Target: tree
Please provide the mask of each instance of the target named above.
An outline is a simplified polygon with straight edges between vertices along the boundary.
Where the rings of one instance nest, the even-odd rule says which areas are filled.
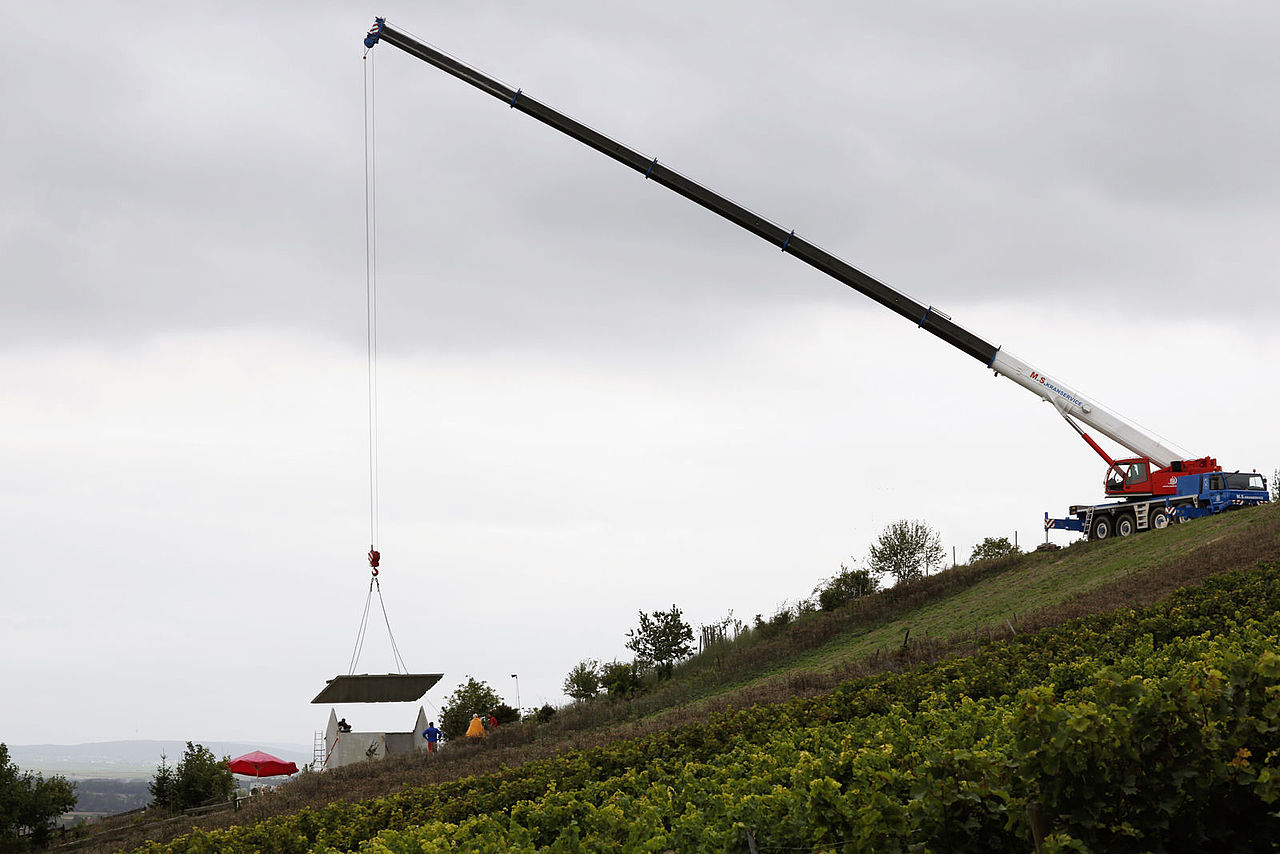
[[[601,689],[599,669],[599,661],[588,659],[580,662],[569,672],[565,679],[563,686],[564,693],[576,701],[584,701],[595,697]]]
[[[162,763],[152,781],[151,791],[158,805],[180,810],[228,799],[236,786],[235,779],[228,766],[229,757],[217,758],[209,748],[187,741],[182,761],[170,771],[162,754]],[[159,803],[162,796],[167,803]]]
[[[873,572],[879,575],[893,575],[898,582],[908,582],[922,577],[941,566],[945,556],[938,533],[923,521],[915,520],[901,520],[886,527],[870,550],[867,566]]]
[[[9,760],[9,752],[6,744],[0,742],[0,851],[25,851],[28,845],[43,846],[50,840],[55,819],[76,806],[75,784],[60,776],[54,776],[46,780],[42,775],[22,771]]]
[[[441,707],[440,718],[440,727],[447,738],[459,738],[463,736],[473,715],[478,714],[484,716],[502,704],[502,699],[493,688],[486,683],[468,676],[466,682],[460,685],[446,699]]]
[[[619,698],[625,698],[638,691],[642,688],[642,683],[633,665],[626,662],[614,661],[604,665],[600,669],[600,683],[610,697]]]
[[[628,632],[626,646],[636,653],[637,659],[642,663],[654,666],[660,677],[669,677],[675,663],[692,654],[694,637],[692,627],[683,621],[681,611],[673,604],[670,611],[656,611],[649,615],[639,611],[640,627]]]
[[[866,569],[851,569],[842,563],[839,573],[819,584],[814,591],[822,611],[831,611],[855,599],[874,594],[879,588],[879,579]]]
[[[1021,549],[1009,541],[1008,537],[986,537],[982,542],[974,547],[969,562],[974,562],[1011,556],[1021,554]]]
[[[152,797],[152,805],[159,808],[170,808],[174,807],[176,781],[174,769],[167,764],[167,756],[162,752],[161,762],[157,769],[156,773],[149,785],[149,791]]]

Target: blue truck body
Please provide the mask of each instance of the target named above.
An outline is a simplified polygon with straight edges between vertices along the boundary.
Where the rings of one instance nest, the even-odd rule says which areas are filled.
[[[1255,506],[1269,501],[1266,479],[1256,472],[1212,472],[1178,477],[1175,495],[1150,496],[1094,505],[1077,505],[1070,507],[1066,518],[1052,518],[1045,512],[1045,530],[1066,530],[1085,534],[1089,540],[1107,539],[1112,536],[1127,536],[1141,531],[1162,528],[1174,523],[1182,523],[1242,507]]]

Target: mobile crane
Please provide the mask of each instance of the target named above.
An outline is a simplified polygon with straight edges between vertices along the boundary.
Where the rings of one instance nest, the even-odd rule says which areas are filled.
[[[1213,456],[1186,459],[1153,436],[1059,380],[954,323],[949,316],[931,305],[924,305],[814,245],[792,231],[779,226],[648,157],[460,61],[387,25],[384,18],[377,18],[363,41],[367,50],[383,41],[469,84],[607,156],[765,240],[904,317],[1053,405],[1060,415],[1107,464],[1103,487],[1109,502],[1072,506],[1066,518],[1045,518],[1045,528],[1081,532],[1091,540],[1122,536],[1269,500],[1265,479],[1255,472],[1224,472]],[[1114,460],[1081,425],[1109,438],[1136,455]]]

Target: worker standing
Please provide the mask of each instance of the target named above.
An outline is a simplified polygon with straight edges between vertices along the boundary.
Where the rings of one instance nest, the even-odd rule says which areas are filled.
[[[473,714],[471,721],[465,735],[466,738],[485,738],[487,735],[482,720],[478,714]]]
[[[433,720],[423,732],[423,736],[426,740],[428,754],[433,754],[436,752],[442,733],[440,729],[436,727]]]

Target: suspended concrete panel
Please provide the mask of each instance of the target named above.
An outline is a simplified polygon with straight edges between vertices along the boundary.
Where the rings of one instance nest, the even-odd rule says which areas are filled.
[[[328,681],[327,685],[311,702],[315,704],[373,703],[384,702],[411,702],[419,699],[442,678],[443,674],[362,674],[338,676]]]

